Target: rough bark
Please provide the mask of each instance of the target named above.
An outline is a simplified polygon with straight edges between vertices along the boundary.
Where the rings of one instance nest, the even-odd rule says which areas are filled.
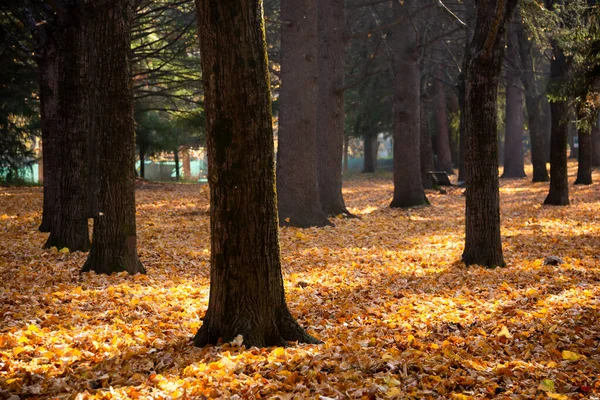
[[[442,71],[438,69],[436,78],[433,83],[433,91],[434,89],[433,102],[434,115],[436,134],[436,152],[437,156],[436,165],[436,170],[444,171],[450,175],[454,174],[452,166],[452,159],[449,135],[448,119],[446,97],[444,86],[442,81],[443,75]]]
[[[378,141],[377,134],[369,133],[363,134],[363,168],[362,173],[372,173],[376,172],[377,166]]]
[[[135,217],[135,195],[134,191],[135,179],[135,133],[133,111],[133,99],[130,78],[130,35],[132,11],[130,0],[97,0],[86,4],[87,28],[90,38],[96,45],[90,51],[91,78],[94,107],[93,119],[99,163],[103,166],[98,172],[98,182],[99,194],[98,199],[99,213],[94,219],[94,225],[91,250],[82,272],[92,271],[108,274],[125,271],[131,274],[144,273],[145,269],[138,258]]]
[[[430,129],[428,107],[422,98],[420,106],[420,152],[421,174],[422,183],[424,189],[429,189],[433,188],[433,183],[431,177],[429,176],[429,172],[434,170],[433,153]]]
[[[36,38],[39,56],[38,61],[40,107],[40,122],[43,148],[42,161],[44,173],[43,182],[43,204],[42,221],[39,227],[40,232],[50,232],[55,208],[57,179],[56,172],[56,166],[57,158],[55,140],[57,125],[57,96],[58,74],[57,53],[56,42],[54,36],[54,22],[49,20],[45,27],[39,30],[39,34]]]
[[[280,104],[277,161],[277,190],[280,224],[299,227],[322,226],[331,225],[321,205],[318,184],[317,161],[317,105],[318,93],[317,70],[317,23],[316,0],[281,0],[281,19],[287,22],[281,26],[281,85],[279,99]]]
[[[591,138],[592,136],[592,165],[595,167],[600,165],[600,117],[598,117],[592,127]]]
[[[193,340],[196,346],[218,343],[220,339],[226,342],[242,335],[245,346],[263,346],[286,345],[287,341],[314,343],[319,342],[306,333],[293,318],[286,304],[279,252],[276,195],[274,188],[274,152],[267,61],[261,0],[244,0],[237,2],[224,2],[220,0],[196,0],[206,101],[210,196],[211,200],[211,283],[208,309],[201,327]]]
[[[53,152],[56,157],[54,164],[56,182],[55,199],[50,235],[44,247],[67,248],[71,251],[88,251],[90,245],[88,228],[87,189],[87,162],[88,96],[85,34],[83,30],[85,23],[82,3],[78,1],[68,2],[61,2],[62,11],[57,14],[55,31],[57,68],[59,72],[56,90],[57,97],[56,122],[54,137],[50,142],[54,148]]]
[[[549,177],[546,162],[546,145],[542,107],[542,103],[545,93],[541,93],[538,89],[538,76],[534,67],[533,58],[535,48],[531,40],[529,40],[525,25],[521,22],[517,30],[518,46],[523,73],[521,75],[522,81],[525,91],[525,101],[527,109],[528,122],[531,146],[531,158],[533,170],[532,182],[545,182],[549,181]]]
[[[500,210],[499,193],[496,102],[499,78],[504,52],[506,25],[516,6],[517,0],[498,1],[477,2],[477,13],[474,34],[469,48],[466,75],[465,105],[466,151],[465,157],[466,179],[466,232],[465,247],[462,257],[466,265],[476,264],[491,267],[505,265],[503,256],[500,229]]]
[[[344,93],[342,89],[344,85],[344,33],[345,25],[344,0],[317,0],[318,28],[318,84],[317,129],[317,162],[319,195],[322,209],[328,216],[351,215],[347,209],[342,194],[342,162],[344,143]]]
[[[406,0],[402,6],[398,1],[393,3],[394,16],[401,21],[393,27],[389,36],[393,57],[394,85],[394,97],[393,108],[394,116],[393,139],[394,153],[393,158],[394,194],[390,207],[410,207],[429,204],[424,192],[421,176],[420,147],[420,70],[418,62],[418,37],[407,10],[415,6],[415,0]]]
[[[521,79],[520,75],[521,67],[519,60],[517,49],[518,45],[516,33],[516,28],[514,24],[510,24],[506,54],[508,65],[506,69],[506,93],[505,126],[504,166],[502,178],[521,178],[526,177],[524,169],[523,139],[524,129],[523,116],[524,106],[523,91],[521,87]]]
[[[567,153],[569,106],[565,100],[558,100],[550,103],[551,117],[551,141],[550,162],[551,166],[550,173],[550,186],[549,193],[543,204],[556,205],[569,205],[568,186]],[[552,42],[554,57],[551,62],[551,78],[549,84],[551,90],[561,84],[567,71],[567,64],[564,53],[557,43]]]

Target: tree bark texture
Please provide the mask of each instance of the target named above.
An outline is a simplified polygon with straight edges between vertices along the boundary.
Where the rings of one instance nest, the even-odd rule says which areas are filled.
[[[449,135],[448,115],[447,111],[446,96],[443,81],[442,83],[443,74],[441,70],[438,70],[433,83],[434,88],[433,103],[436,134],[436,155],[437,153],[436,169],[440,171],[444,171],[450,175],[454,174],[452,166],[452,159]]]
[[[418,37],[407,9],[414,8],[416,0],[405,0],[403,6],[398,2],[393,2],[394,16],[401,21],[392,28],[389,41],[393,56],[394,86],[394,96],[393,111],[394,115],[393,140],[394,151],[393,160],[394,184],[394,194],[390,207],[410,207],[429,204],[425,195],[421,178],[420,145],[420,70],[418,61]]]
[[[430,129],[428,107],[425,101],[422,98],[420,105],[420,152],[421,174],[422,183],[424,189],[429,189],[433,188],[433,183],[431,178],[429,172],[434,170],[433,153]]]
[[[592,139],[591,132],[584,129],[579,129],[579,136],[578,169],[575,184],[586,185],[592,184]]]
[[[317,15],[316,0],[281,0],[281,19],[287,23],[281,26],[281,85],[279,99],[280,104],[277,161],[277,189],[280,224],[299,227],[323,226],[331,225],[321,205],[318,184],[317,161],[317,110],[318,90],[317,67]],[[341,162],[341,155],[337,162]]]
[[[362,173],[375,173],[377,168],[377,157],[378,149],[379,145],[377,135],[376,133],[364,133],[363,136],[363,168]]]
[[[476,264],[491,267],[505,265],[503,256],[500,229],[500,216],[496,106],[498,85],[501,67],[504,56],[504,50],[506,26],[517,4],[517,0],[477,2],[477,14],[474,35],[469,48],[466,76],[465,105],[466,151],[465,157],[466,179],[466,232],[465,247],[462,258],[466,265]]]
[[[596,166],[600,166],[600,116],[598,116],[595,122],[592,127],[591,135],[592,139],[592,165],[596,167]]]
[[[52,225],[49,237],[44,247],[67,248],[71,251],[88,251],[90,246],[87,213],[87,153],[88,149],[87,140],[88,116],[86,45],[84,31],[84,23],[83,3],[79,1],[61,1],[62,11],[57,13],[55,34],[58,77],[56,89],[57,98],[56,109],[56,127],[54,139],[50,141],[52,150],[49,156],[56,155],[56,160],[50,162],[55,169],[56,185]]]
[[[86,262],[82,268],[82,272],[92,271],[108,274],[125,271],[131,274],[146,272],[138,257],[137,248],[135,212],[135,145],[133,107],[133,100],[130,77],[130,37],[132,10],[130,0],[97,0],[87,3],[86,10],[88,18],[87,28],[91,39],[96,45],[90,50],[90,59],[94,108],[93,119],[99,163],[103,166],[98,172],[99,196],[98,200],[99,212],[94,221],[91,251]]]
[[[521,67],[517,49],[518,43],[514,24],[510,24],[506,54],[508,65],[506,69],[506,97],[505,120],[505,137],[503,178],[521,178],[526,177],[524,169],[523,138],[524,124],[524,104],[523,93],[520,74]]]
[[[274,176],[274,151],[267,60],[261,0],[245,0],[230,2],[219,0],[196,0],[207,116],[207,139],[211,209],[211,282],[209,303],[203,324],[193,340],[196,346],[215,344],[221,339],[226,342],[242,335],[245,346],[263,346],[286,345],[286,341],[318,342],[301,328],[291,315],[286,305],[279,252],[277,210]]]
[[[342,163],[344,144],[344,93],[342,89],[344,85],[344,39],[345,21],[344,0],[317,0],[318,28],[318,56],[317,60],[318,70],[317,137],[318,184],[321,206],[324,212],[329,216],[344,215],[351,215],[346,207],[342,194]]]
[[[39,81],[40,113],[40,120],[43,150],[42,161],[44,173],[43,180],[43,204],[42,221],[39,227],[39,232],[51,232],[56,199],[57,182],[56,163],[58,162],[55,143],[58,123],[57,118],[57,99],[58,77],[57,46],[54,34],[55,21],[48,21],[45,27],[40,30],[40,34],[36,38],[36,44],[39,49],[38,65]]]
[[[535,47],[531,40],[529,40],[525,25],[521,22],[516,30],[518,39],[518,47],[523,72],[521,75],[522,81],[525,91],[525,101],[527,109],[531,148],[531,158],[533,170],[532,182],[545,182],[549,181],[549,177],[546,162],[546,144],[543,118],[542,101],[546,93],[540,93],[537,72],[533,62]]]
[[[549,193],[543,204],[556,205],[569,205],[567,154],[569,107],[566,100],[557,100],[550,103],[551,119],[550,184]],[[551,62],[551,69],[550,90],[560,84],[566,75],[567,69],[567,64],[564,53],[557,43],[552,42],[554,57]]]

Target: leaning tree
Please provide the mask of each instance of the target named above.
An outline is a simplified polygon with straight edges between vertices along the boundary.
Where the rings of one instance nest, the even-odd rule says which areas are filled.
[[[229,341],[241,335],[246,346],[286,345],[286,341],[319,342],[304,331],[292,316],[286,305],[281,268],[275,186],[273,132],[262,4],[261,0],[196,0],[204,82],[207,123],[207,141],[211,211],[211,282],[209,303],[203,324],[193,340],[196,346],[215,344],[220,340]]]

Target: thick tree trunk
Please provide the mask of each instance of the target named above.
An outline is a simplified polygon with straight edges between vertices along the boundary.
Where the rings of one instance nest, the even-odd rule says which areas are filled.
[[[510,32],[507,49],[507,58],[509,62],[506,73],[506,93],[505,126],[504,165],[502,178],[521,178],[526,177],[524,169],[523,138],[524,125],[523,116],[524,106],[523,91],[521,87],[520,66],[517,49],[517,39],[514,24],[511,24]]]
[[[363,135],[363,168],[362,173],[375,173],[377,168],[377,162],[378,144],[377,134],[370,133]]]
[[[93,119],[99,163],[104,167],[98,171],[99,185],[99,213],[94,219],[94,225],[91,251],[86,262],[82,268],[82,272],[92,271],[108,274],[125,271],[131,274],[146,272],[138,258],[137,249],[135,214],[135,195],[134,191],[135,179],[135,137],[129,56],[130,56],[131,4],[130,0],[97,0],[86,4],[88,20],[86,27],[91,39],[96,45],[90,51],[94,108]]]
[[[525,25],[521,22],[517,28],[518,46],[523,73],[521,76],[525,92],[525,99],[527,110],[531,147],[531,156],[533,171],[532,182],[545,182],[549,181],[549,177],[546,162],[546,144],[542,111],[542,98],[546,95],[539,92],[538,87],[537,76],[533,61],[534,46],[527,33]]]
[[[551,144],[550,161],[551,165],[550,176],[550,186],[549,193],[543,204],[556,205],[569,205],[568,186],[567,152],[569,107],[566,101],[559,100],[550,103],[551,117]],[[551,62],[551,73],[550,88],[553,88],[560,84],[566,73],[567,63],[563,52],[555,41],[552,44],[554,56]]]
[[[173,151],[174,156],[175,168],[175,180],[178,181],[180,180],[180,169],[179,150],[177,147],[177,149]]]
[[[497,134],[497,119],[496,106],[499,77],[504,54],[505,34],[506,26],[517,4],[517,0],[478,2],[476,22],[473,39],[469,48],[466,74],[465,109],[465,125],[467,138],[465,159],[466,177],[466,232],[465,247],[462,258],[466,265],[476,264],[492,267],[505,265],[503,256],[500,229],[500,215]]]
[[[44,173],[43,182],[43,206],[42,221],[39,227],[40,232],[51,232],[57,194],[57,176],[56,165],[58,161],[55,143],[56,139],[58,122],[57,109],[58,67],[56,42],[53,31],[54,23],[49,21],[44,30],[43,43],[38,44],[40,48],[39,69],[40,122],[42,135],[43,154],[42,161]]]
[[[422,98],[420,105],[420,153],[421,175],[422,182],[424,190],[433,188],[433,183],[429,174],[434,168],[432,143],[431,139],[429,119],[428,107]]]
[[[434,92],[433,101],[436,136],[436,153],[437,155],[436,170],[444,171],[450,175],[454,174],[452,166],[452,160],[449,136],[448,119],[446,99],[446,96],[442,80],[443,74],[441,70],[438,70],[436,78],[433,83],[433,88]]]
[[[420,71],[418,61],[417,34],[405,7],[409,9],[415,6],[416,0],[405,0],[403,6],[398,2],[393,3],[394,16],[402,22],[393,26],[390,36],[393,55],[394,85],[394,102],[393,106],[394,120],[393,142],[394,148],[393,162],[394,180],[394,194],[390,207],[410,207],[429,204],[424,192],[421,176],[420,147]]]
[[[318,18],[318,84],[317,129],[317,155],[318,185],[321,205],[324,212],[329,216],[344,215],[351,216],[347,209],[342,194],[342,162],[344,142],[344,93],[342,89],[344,82],[344,31],[345,27],[344,0],[317,0]]]
[[[281,40],[281,86],[279,98],[280,105],[277,162],[277,190],[280,224],[299,227],[323,226],[331,225],[321,207],[318,185],[317,160],[317,105],[318,93],[317,70],[317,23],[316,0],[281,0],[281,19],[287,23],[282,25]]]
[[[591,132],[583,130],[579,130],[579,140],[578,163],[577,180],[576,178],[575,184],[586,185],[592,184],[592,139]]]
[[[85,25],[81,2],[62,2],[63,10],[57,14],[55,35],[57,47],[57,67],[59,72],[57,86],[56,128],[54,138],[50,142],[54,147],[54,153],[57,158],[54,164],[56,172],[56,194],[51,231],[45,247],[67,248],[71,251],[88,251],[90,246],[88,225],[87,168],[88,99],[86,45],[83,29]]]
[[[592,136],[592,165],[596,167],[596,166],[600,166],[600,116],[598,116],[595,122],[592,127],[591,138]]]
[[[267,61],[261,1],[224,2],[220,0],[196,0],[202,59],[203,76],[211,78],[204,80],[207,118],[207,138],[211,200],[211,285],[208,309],[201,327],[194,338],[194,345],[202,346],[230,341],[241,335],[246,346],[285,346],[289,340],[316,344],[318,341],[306,333],[293,318],[286,305],[280,259],[273,165],[274,153]]]

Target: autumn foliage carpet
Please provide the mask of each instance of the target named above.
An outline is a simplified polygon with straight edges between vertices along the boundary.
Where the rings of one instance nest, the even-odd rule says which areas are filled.
[[[361,176],[345,183],[346,204],[362,219],[335,220],[336,227],[303,230],[287,228],[281,230],[282,259],[289,307],[304,327],[325,343],[320,345],[292,345],[288,348],[246,349],[233,343],[198,350],[190,344],[207,306],[209,285],[209,226],[206,191],[197,185],[145,184],[137,189],[139,251],[148,272],[146,276],[78,274],[86,254],[41,249],[47,235],[37,232],[43,195],[40,188],[0,188],[0,398],[139,398],[362,398],[598,398],[600,394],[600,212],[599,186],[571,186],[571,207],[542,207],[548,184],[532,184],[529,179],[501,181],[503,240],[507,269],[467,268],[459,261],[463,246],[464,200],[461,189],[427,193],[433,207],[404,210],[388,209],[393,187],[388,176],[367,181]],[[545,256],[561,256],[566,262],[559,266],[542,265]]]

